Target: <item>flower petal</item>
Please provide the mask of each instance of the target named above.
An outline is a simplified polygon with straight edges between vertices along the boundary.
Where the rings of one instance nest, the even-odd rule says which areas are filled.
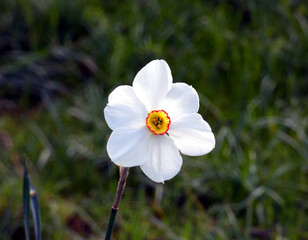
[[[119,127],[138,126],[144,125],[148,113],[145,108],[145,107],[140,101],[135,94],[131,86],[119,86],[110,94],[108,99],[108,103],[104,110],[104,115],[107,123],[110,128],[114,130]]]
[[[148,111],[156,110],[159,105],[160,101],[164,98],[171,87],[172,83],[172,78],[171,71],[167,63],[163,60],[154,60],[149,63],[138,72],[133,82],[133,88],[137,96],[140,100],[146,106]]]
[[[120,166],[129,167],[137,166],[143,164],[147,159],[147,154],[148,144],[151,134],[145,125],[144,127],[132,128],[133,127],[125,128],[127,127],[116,128],[112,133],[107,143],[107,151],[109,156],[114,163]]]
[[[191,156],[198,156],[206,154],[213,150],[215,146],[215,138],[208,123],[204,121],[201,115],[196,113],[188,114],[176,119],[175,121],[171,122],[170,128],[168,132],[169,135],[174,142],[176,146],[180,149],[181,153]]]
[[[170,90],[167,94],[162,103],[160,108],[166,111],[172,120],[173,120],[183,115],[191,113],[197,113],[199,108],[199,98],[197,93],[195,89],[192,87],[184,83],[174,83],[176,84],[172,84],[172,86]]]
[[[141,166],[142,171],[152,180],[156,182],[163,182],[172,178],[180,171],[182,164],[182,158],[177,148],[171,139],[166,135],[152,135],[149,142],[148,146],[147,161],[143,164]]]

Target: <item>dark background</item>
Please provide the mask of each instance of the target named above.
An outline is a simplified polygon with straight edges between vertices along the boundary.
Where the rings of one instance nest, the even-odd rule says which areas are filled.
[[[111,131],[105,123],[103,113],[108,94],[117,86],[125,84],[131,85],[135,74],[152,59],[165,59],[170,66],[175,82],[186,82],[196,89],[200,97],[200,112],[212,127],[217,142],[216,147],[209,155],[193,158],[184,156],[184,165],[177,176],[163,185],[151,182],[138,167],[131,169],[124,198],[121,203],[114,234],[115,239],[149,239],[153,240],[188,239],[308,239],[308,167],[308,107],[308,3],[304,0],[286,0],[274,1],[264,0],[154,1],[44,0],[0,0],[0,239],[23,239],[22,190],[23,158],[25,153],[29,158],[28,166],[32,180],[38,191],[42,222],[43,239],[103,239],[118,180],[118,168],[110,161],[106,152],[106,142]]]

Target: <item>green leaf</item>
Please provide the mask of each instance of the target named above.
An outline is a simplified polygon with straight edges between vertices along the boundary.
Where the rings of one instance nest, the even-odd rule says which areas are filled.
[[[37,192],[34,186],[33,185],[31,179],[30,182],[30,203],[32,214],[34,226],[35,234],[35,239],[37,240],[41,240],[41,233],[40,218],[40,214],[39,205],[38,201]]]
[[[24,216],[24,220],[25,236],[26,240],[29,240],[29,198],[30,198],[29,194],[30,188],[28,172],[26,158],[25,161],[24,171],[23,186],[23,202]]]

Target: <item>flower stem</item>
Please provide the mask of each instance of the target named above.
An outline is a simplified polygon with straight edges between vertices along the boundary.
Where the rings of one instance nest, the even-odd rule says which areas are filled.
[[[110,240],[114,223],[115,221],[116,214],[119,208],[119,204],[123,194],[125,188],[126,182],[127,176],[128,178],[129,168],[125,167],[120,167],[120,176],[117,188],[116,196],[115,197],[111,211],[111,214],[110,214],[108,226],[105,238],[105,240]]]
[[[111,236],[114,223],[117,211],[117,210],[112,208],[111,211],[110,215],[109,220],[107,231],[106,233],[105,240],[110,240]]]

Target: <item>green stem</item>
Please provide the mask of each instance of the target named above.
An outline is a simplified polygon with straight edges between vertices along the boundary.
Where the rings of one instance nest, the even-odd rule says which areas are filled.
[[[111,212],[110,216],[107,230],[105,238],[105,240],[109,240],[111,237],[112,232],[114,223],[115,221],[116,214],[118,210],[112,208],[111,211]]]
[[[129,168],[124,167],[120,167],[120,176],[119,180],[116,194],[113,205],[111,210],[111,214],[110,214],[108,226],[105,238],[105,240],[110,240],[111,237],[114,224],[117,211],[118,211],[119,205],[121,199],[125,188],[126,182],[127,176],[128,178]]]

